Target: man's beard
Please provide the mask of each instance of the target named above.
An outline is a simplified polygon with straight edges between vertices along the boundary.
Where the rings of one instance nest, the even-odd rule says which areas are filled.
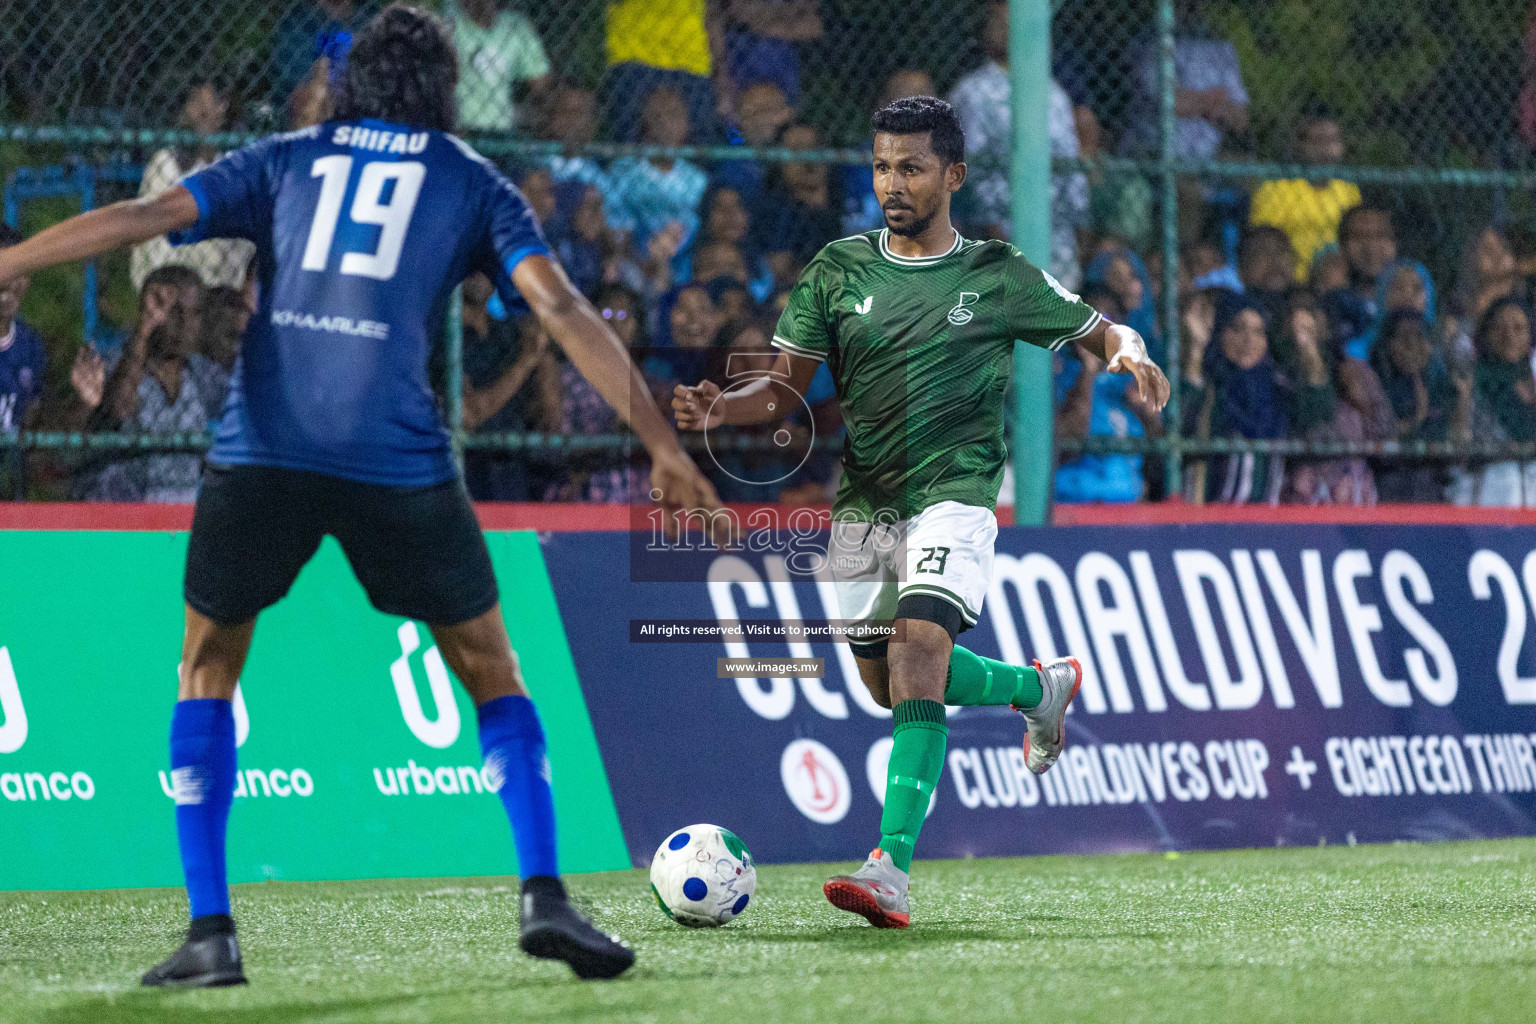
[[[925,217],[916,217],[915,211],[910,208],[903,208],[913,213],[914,218],[906,227],[899,227],[891,222],[888,211],[886,211],[885,221],[888,228],[891,232],[903,237],[915,237],[923,233],[932,223],[937,213],[937,209]]]

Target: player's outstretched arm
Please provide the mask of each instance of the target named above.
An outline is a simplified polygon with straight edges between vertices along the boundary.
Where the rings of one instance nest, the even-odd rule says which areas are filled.
[[[553,339],[564,350],[578,370],[629,425],[644,444],[652,460],[651,483],[663,493],[658,500],[672,515],[667,516],[671,525],[678,510],[719,508],[719,497],[680,444],[674,432],[651,397],[646,382],[622,343],[592,306],[572,284],[558,264],[543,255],[529,255],[517,263],[511,279]]]
[[[1112,323],[1105,318],[1079,345],[1106,362],[1106,372],[1131,374],[1137,382],[1139,397],[1156,411],[1161,411],[1169,399],[1171,387],[1162,371],[1150,357],[1144,341],[1137,331],[1127,326]]]
[[[803,399],[819,364],[816,360],[791,354],[781,350],[772,369],[765,375],[724,395],[719,387],[708,380],[693,386],[675,385],[672,402],[673,412],[680,429],[703,431],[721,425],[747,424],[778,421],[801,405],[796,399]]]
[[[0,283],[62,263],[84,259],[194,225],[199,215],[196,201],[187,189],[178,185],[155,196],[127,200],[83,213],[52,226],[19,244],[0,251]]]

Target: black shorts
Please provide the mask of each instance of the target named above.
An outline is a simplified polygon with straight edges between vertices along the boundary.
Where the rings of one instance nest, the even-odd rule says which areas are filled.
[[[454,625],[479,616],[494,607],[499,597],[486,543],[462,483],[457,479],[425,487],[399,487],[362,483],[305,471],[259,466],[207,465],[196,503],[184,581],[185,601],[195,610],[221,624],[241,624],[284,597],[327,533],[337,538],[373,606],[383,613],[420,620],[432,625]]]

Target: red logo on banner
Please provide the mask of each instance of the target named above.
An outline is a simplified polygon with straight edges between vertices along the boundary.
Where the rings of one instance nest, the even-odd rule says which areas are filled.
[[[851,801],[850,783],[842,763],[830,749],[815,740],[800,739],[789,743],[781,758],[781,777],[787,794],[800,812],[813,821],[823,824],[831,824],[841,820],[847,814]]]
[[[819,761],[814,751],[807,748],[802,757],[802,764],[813,786],[812,799],[812,807],[819,812],[824,813],[832,810],[837,804],[840,792],[837,780],[830,770]]]

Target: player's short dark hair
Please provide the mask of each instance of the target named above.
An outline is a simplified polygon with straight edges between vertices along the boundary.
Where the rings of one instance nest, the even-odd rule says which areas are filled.
[[[418,7],[395,3],[386,8],[359,32],[350,50],[333,117],[338,120],[370,118],[421,128],[452,132],[457,122],[456,92],[458,69],[456,50],[439,17]]]
[[[873,132],[897,135],[929,134],[931,148],[945,165],[963,162],[965,146],[964,132],[958,116],[951,105],[943,100],[932,96],[915,96],[898,99],[875,113],[872,118]]]
[[[21,243],[24,239],[23,234],[16,228],[0,221],[0,249],[7,248]]]

